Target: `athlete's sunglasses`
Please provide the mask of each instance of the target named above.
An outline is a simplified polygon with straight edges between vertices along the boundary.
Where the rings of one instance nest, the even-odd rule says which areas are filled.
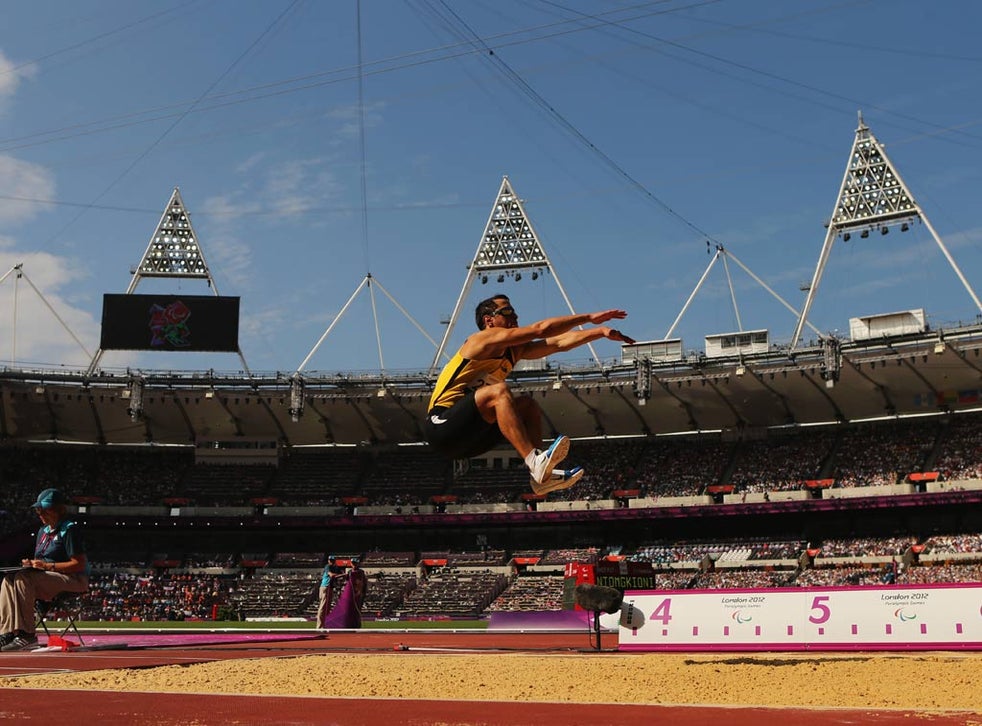
[[[505,306],[497,309],[492,312],[492,316],[502,315],[504,317],[510,317],[515,315],[515,311],[513,307],[509,306]]]

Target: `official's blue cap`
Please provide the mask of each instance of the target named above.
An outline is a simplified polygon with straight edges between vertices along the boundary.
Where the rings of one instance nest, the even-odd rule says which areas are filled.
[[[32,506],[32,508],[49,509],[59,505],[67,504],[67,498],[61,490],[54,488],[49,488],[44,490],[38,495],[37,500]]]

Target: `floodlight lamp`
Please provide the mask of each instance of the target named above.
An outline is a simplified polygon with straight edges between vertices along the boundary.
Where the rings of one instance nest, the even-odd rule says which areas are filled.
[[[889,233],[889,229],[887,226],[883,226],[880,231],[881,231],[881,235],[886,235]]]
[[[483,284],[487,284],[488,280],[488,279],[487,275],[482,275],[481,278],[481,283]]]
[[[909,224],[905,222],[900,227],[901,232],[907,232],[909,229]]]
[[[516,282],[521,280],[522,278],[521,273],[519,272],[514,275],[514,278]]]
[[[503,283],[505,279],[504,275],[502,274],[500,274],[497,279],[498,284],[499,283]]]
[[[863,230],[860,235],[860,237],[865,239],[869,237],[869,230]]]
[[[538,279],[539,275],[538,271],[533,271],[532,275],[531,277],[533,281]]]
[[[843,235],[843,239],[844,241],[848,241],[851,239],[851,235],[849,232],[845,232]]]

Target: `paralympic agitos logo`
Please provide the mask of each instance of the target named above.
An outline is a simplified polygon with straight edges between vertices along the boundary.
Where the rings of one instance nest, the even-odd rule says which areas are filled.
[[[916,613],[910,613],[906,611],[904,607],[900,607],[894,611],[894,617],[899,619],[902,622],[910,621],[915,620],[917,616]]]
[[[739,624],[743,624],[752,621],[752,616],[744,615],[740,610],[732,612],[731,618]]]

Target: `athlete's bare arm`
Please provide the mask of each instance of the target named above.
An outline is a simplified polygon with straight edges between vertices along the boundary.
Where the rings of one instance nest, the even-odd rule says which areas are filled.
[[[601,338],[632,344],[636,341],[618,330],[605,326],[599,326],[591,329],[570,331],[541,340],[535,340],[523,346],[520,357],[526,359],[535,359],[544,357],[555,353],[569,350]]]
[[[628,315],[624,310],[613,309],[604,311],[548,318],[526,326],[502,326],[490,325],[468,337],[460,351],[462,356],[469,359],[477,360],[501,356],[507,348],[515,348],[518,359],[532,357],[524,352],[523,348],[534,341],[542,343],[569,331],[574,327],[588,323],[597,325],[615,319],[623,319]],[[555,350],[565,350],[589,341],[584,340],[564,348],[558,348]],[[594,332],[590,340],[608,336],[599,332]],[[552,351],[547,350],[536,357],[547,355]],[[593,331],[576,331],[580,333],[589,333]]]

